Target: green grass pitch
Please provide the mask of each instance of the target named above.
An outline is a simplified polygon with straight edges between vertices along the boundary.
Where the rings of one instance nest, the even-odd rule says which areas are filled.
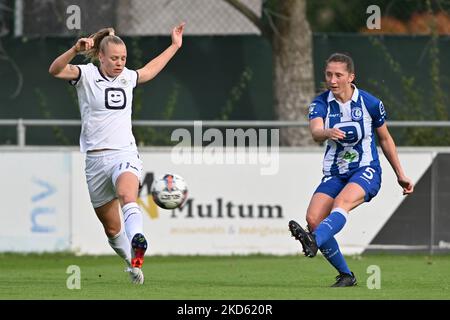
[[[274,300],[333,299],[450,299],[450,255],[378,255],[348,256],[347,260],[358,279],[358,286],[350,288],[329,288],[337,274],[321,255],[313,259],[300,256],[270,256],[262,255],[238,256],[147,256],[143,269],[145,274],[145,284],[141,286],[132,285],[129,281],[122,262],[117,256],[77,256],[70,254],[0,254],[0,299],[120,299],[201,300],[205,299],[222,300],[249,300],[253,299]],[[70,265],[77,265],[81,270],[80,289],[68,289],[66,283],[71,274],[65,273]],[[367,288],[367,280],[372,275],[367,272],[370,265],[377,265],[381,271],[381,289],[371,289]]]

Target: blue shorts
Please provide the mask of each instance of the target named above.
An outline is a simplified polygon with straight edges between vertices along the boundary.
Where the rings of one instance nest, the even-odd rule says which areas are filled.
[[[381,168],[377,166],[365,166],[346,173],[332,176],[324,176],[321,183],[317,188],[314,193],[324,193],[333,198],[335,198],[347,184],[351,182],[356,183],[362,187],[365,191],[365,202],[369,202],[372,198],[376,196],[380,189],[381,185]]]

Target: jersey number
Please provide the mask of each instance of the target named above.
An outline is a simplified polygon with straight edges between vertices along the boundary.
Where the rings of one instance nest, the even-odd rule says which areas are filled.
[[[363,173],[363,176],[370,180],[373,178],[373,174],[376,172],[375,169],[371,168],[372,167],[367,167]]]

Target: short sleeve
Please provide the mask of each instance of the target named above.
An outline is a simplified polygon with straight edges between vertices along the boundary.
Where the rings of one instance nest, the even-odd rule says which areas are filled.
[[[136,87],[138,85],[139,77],[139,72],[138,74],[137,70],[134,70],[132,71],[134,75],[133,74],[133,79],[135,79],[134,83],[134,87]]]
[[[326,118],[327,112],[327,105],[322,101],[318,99],[315,99],[309,106],[309,112],[308,114],[309,120],[320,117],[324,119]]]
[[[74,86],[78,86],[78,84],[82,83],[86,77],[89,72],[88,67],[88,65],[75,65],[79,70],[79,74],[77,79],[70,80],[69,83]]]
[[[129,82],[130,81],[131,84],[134,89],[138,84],[139,76],[139,75],[137,71],[138,70],[134,70],[126,68],[125,67],[124,74]]]
[[[371,108],[373,110],[369,110],[373,121],[373,126],[376,128],[381,127],[385,122],[387,115],[382,101],[379,101],[378,104]]]

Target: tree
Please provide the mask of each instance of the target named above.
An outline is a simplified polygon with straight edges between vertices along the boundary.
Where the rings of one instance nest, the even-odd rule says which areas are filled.
[[[10,31],[8,27],[9,22],[7,14],[11,15],[14,10],[6,5],[6,0],[0,0],[0,65],[4,62],[8,65],[13,69],[17,76],[17,83],[16,88],[9,98],[13,99],[17,97],[20,93],[22,89],[23,85],[23,76],[21,71],[19,67],[13,58],[8,53],[5,48],[3,44],[3,39],[10,35]]]
[[[272,47],[274,72],[273,74],[274,106],[278,120],[306,120],[307,108],[314,94],[314,86],[312,52],[312,33],[306,17],[306,0],[264,0],[262,17],[260,17],[239,0],[224,0],[252,22],[270,42]],[[311,145],[312,140],[307,129],[303,128],[289,128],[280,130],[281,145],[292,146]]]

